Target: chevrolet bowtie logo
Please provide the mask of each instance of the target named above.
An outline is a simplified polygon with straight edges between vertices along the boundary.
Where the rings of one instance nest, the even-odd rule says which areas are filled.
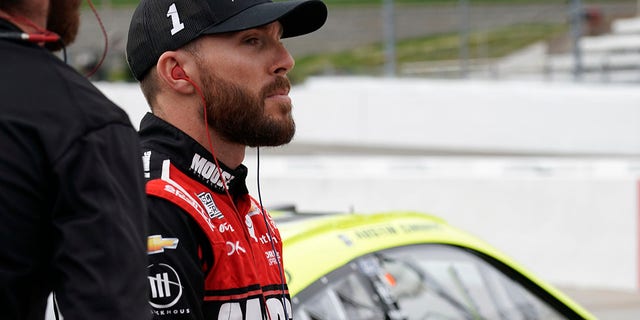
[[[154,235],[148,237],[148,249],[147,253],[150,254],[163,253],[165,249],[176,249],[178,244],[179,240],[178,238],[164,238],[160,235]]]

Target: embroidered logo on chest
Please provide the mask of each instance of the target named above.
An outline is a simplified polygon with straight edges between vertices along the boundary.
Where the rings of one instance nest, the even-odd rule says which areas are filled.
[[[210,193],[206,192],[202,192],[202,193],[197,194],[198,197],[202,203],[205,207],[205,209],[211,219],[221,219],[225,217],[222,213],[215,204],[213,197]]]

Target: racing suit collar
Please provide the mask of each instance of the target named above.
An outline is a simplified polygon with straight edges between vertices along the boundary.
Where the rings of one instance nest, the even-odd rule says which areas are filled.
[[[183,132],[169,123],[148,112],[143,118],[140,125],[140,135],[144,151],[153,150],[166,155],[174,165],[194,179],[207,186],[217,193],[225,193],[224,186],[220,178],[220,171],[225,179],[229,193],[235,196],[249,193],[246,184],[246,179],[248,172],[247,166],[241,165],[234,170],[219,161],[220,170],[218,171],[213,155],[199,143]]]
[[[0,17],[0,30],[5,31],[11,31],[22,32],[22,30],[18,27],[12,23]]]
[[[11,22],[7,20],[0,17],[0,32],[19,33],[23,33],[24,31],[22,30],[17,26]],[[5,41],[9,41],[21,44],[22,45],[34,46],[36,48],[37,44],[33,42],[16,39],[0,39],[1,40]]]

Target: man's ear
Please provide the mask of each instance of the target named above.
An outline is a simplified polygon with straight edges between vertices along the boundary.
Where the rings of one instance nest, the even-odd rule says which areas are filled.
[[[194,93],[194,85],[186,70],[185,61],[184,56],[175,51],[167,51],[160,56],[156,65],[158,77],[168,87],[182,94],[190,94]]]

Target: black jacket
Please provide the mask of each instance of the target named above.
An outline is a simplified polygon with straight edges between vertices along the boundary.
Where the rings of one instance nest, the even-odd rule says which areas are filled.
[[[46,50],[29,42],[0,39],[0,238],[0,319],[44,319],[46,300],[51,291],[55,291],[61,312],[65,320],[84,319],[149,319],[146,243],[146,209],[139,140],[126,114],[111,102],[84,77]],[[0,31],[18,31],[15,27],[0,19]]]

